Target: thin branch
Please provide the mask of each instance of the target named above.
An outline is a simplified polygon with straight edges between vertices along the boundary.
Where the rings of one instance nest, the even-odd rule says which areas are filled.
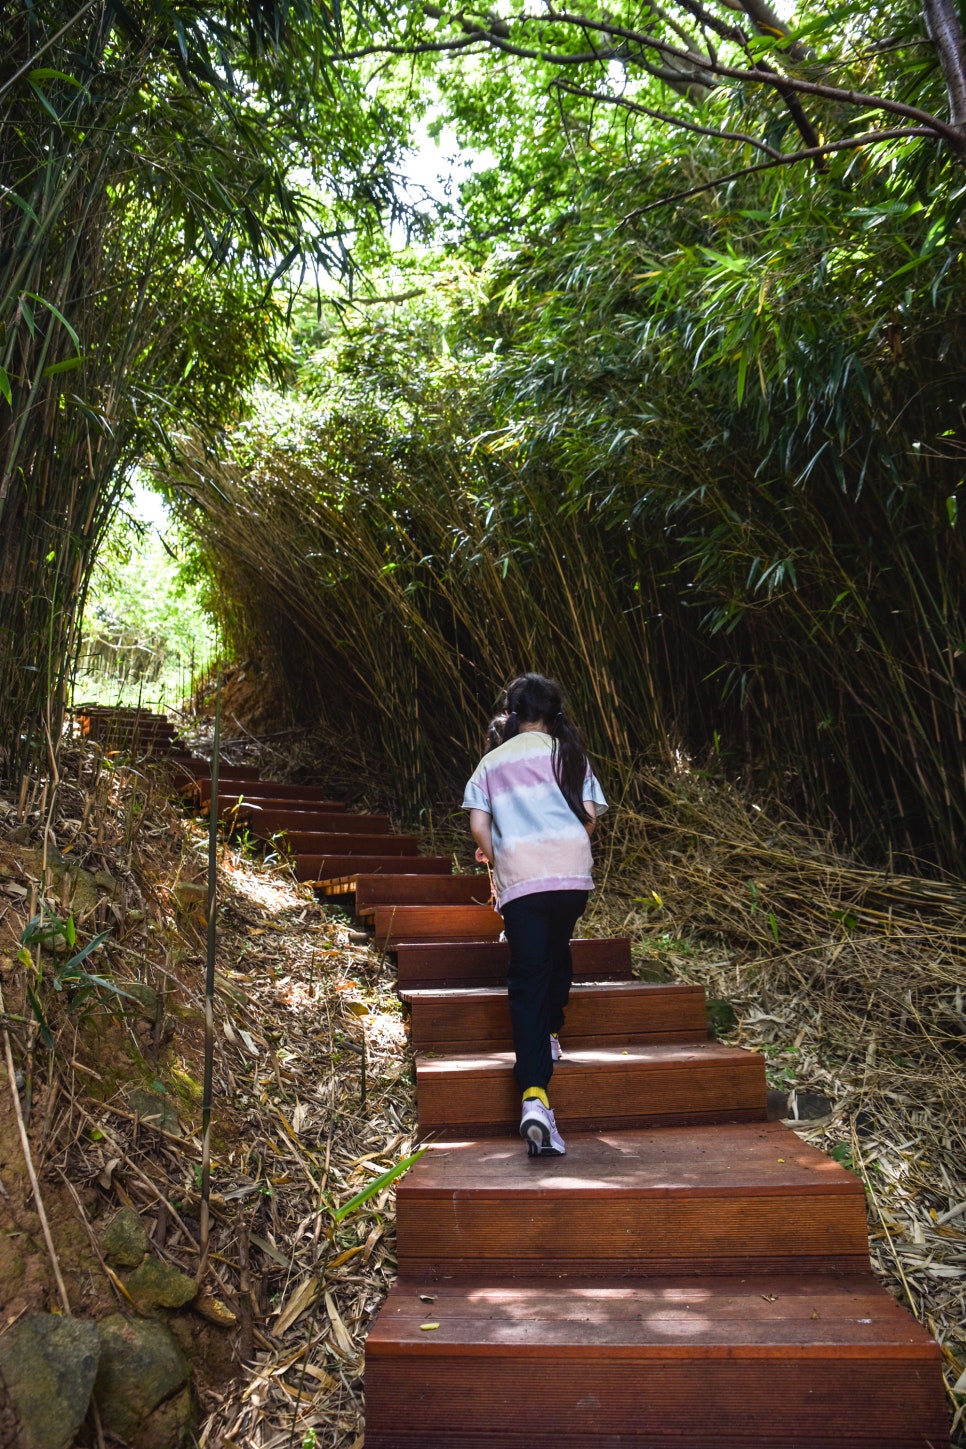
[[[608,36],[701,72],[693,80],[704,85],[724,78],[768,87],[787,97],[792,91],[859,108],[870,109],[906,118],[946,141],[960,155],[966,148],[966,140],[959,130],[926,110],[881,96],[806,80],[773,70],[731,66],[625,27],[566,12],[552,11],[549,16],[523,15],[520,23],[559,23]],[[460,20],[468,35],[449,41],[430,41],[398,46],[378,44],[351,52],[329,55],[331,63],[380,54],[408,55],[460,50],[482,42],[504,53],[556,67],[568,67],[613,60],[629,61],[626,45],[607,50],[596,50],[573,54],[519,45],[484,27],[474,30],[468,21]],[[812,146],[795,156],[816,158],[826,153],[826,147]],[[686,78],[675,72],[678,82]],[[858,144],[850,139],[845,147]]]
[[[748,134],[700,125],[675,115],[661,111],[625,97],[601,94],[577,85],[565,78],[556,78],[553,83],[556,88],[571,95],[622,107],[632,112],[642,114],[671,126],[703,135],[749,145],[777,161],[783,160],[783,152]]]
[[[489,33],[480,29],[463,37],[450,40],[429,41],[395,45],[383,43],[377,43],[350,51],[341,51],[322,57],[327,64],[331,64],[368,58],[381,55],[392,56],[412,56],[425,54],[442,53],[466,49],[482,40],[487,39]]]
[[[684,52],[664,41],[618,26],[565,12],[554,12],[558,20],[584,30],[598,31],[705,69],[717,77],[768,85],[775,89],[786,86],[798,92],[858,107],[877,109],[916,121],[943,136],[956,150],[963,150],[963,138],[959,131],[929,112],[880,96],[805,80],[776,72],[746,69],[708,61],[696,53]],[[544,57],[552,64],[554,57]]]
[[[0,88],[0,96],[8,89],[27,71],[35,67],[39,57],[58,41],[65,33],[93,7],[97,0],[88,0],[85,4],[52,36],[40,46]]]
[[[930,127],[901,127],[880,131],[867,132],[861,135],[782,155],[778,158],[735,171],[666,197],[630,212],[620,223],[622,227],[646,213],[689,198],[745,177],[781,166],[813,159],[821,155],[854,149],[890,140],[913,138],[935,139],[935,134]]]

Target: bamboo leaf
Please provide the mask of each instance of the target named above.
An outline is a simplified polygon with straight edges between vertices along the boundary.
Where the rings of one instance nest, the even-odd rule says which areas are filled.
[[[332,1219],[333,1226],[342,1221],[359,1207],[382,1191],[401,1176],[424,1155],[426,1149],[422,1148],[415,1153],[405,1158],[374,1180],[334,1213]]]

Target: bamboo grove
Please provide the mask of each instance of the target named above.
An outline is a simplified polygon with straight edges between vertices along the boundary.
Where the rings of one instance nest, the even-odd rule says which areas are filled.
[[[784,21],[762,0],[636,0],[572,13],[510,3],[486,14],[422,4],[330,13],[307,0],[290,8],[96,3],[76,13],[5,12],[3,233],[0,251],[1,363],[11,414],[2,436],[0,593],[2,750],[11,773],[54,736],[88,568],[131,465],[149,465],[194,530],[234,647],[277,658],[296,713],[364,734],[393,760],[410,810],[449,792],[508,673],[527,666],[556,671],[565,682],[593,745],[633,795],[634,764],[645,756],[722,770],[755,793],[777,798],[869,855],[962,870],[965,814],[963,548],[966,49],[952,0],[837,8],[803,3]],[[448,200],[429,207],[401,184],[402,145],[415,124],[450,135],[470,162]],[[306,268],[353,280],[309,299]]]
[[[589,203],[573,220],[464,284],[440,274],[422,299],[361,316],[305,360],[303,412],[280,450],[276,422],[238,441],[234,462],[185,459],[177,480],[203,511],[202,527],[243,647],[280,659],[295,700],[382,742],[415,804],[430,791],[446,799],[506,676],[529,666],[558,672],[611,775],[629,782],[642,755],[720,768],[764,798],[778,798],[872,858],[961,868],[966,811],[962,500],[964,367],[963,282],[958,201],[929,202],[936,175],[882,157],[877,168],[850,166],[849,185],[753,184],[631,228]],[[679,157],[691,177],[719,159]]]
[[[280,367],[282,315],[265,284],[286,267],[337,272],[347,264],[346,232],[357,238],[394,207],[389,168],[395,143],[378,106],[360,116],[350,81],[342,82],[340,107],[318,82],[316,48],[337,31],[331,12],[309,3],[246,6],[91,0],[90,4],[10,5],[0,10],[0,771],[14,776],[57,740],[90,567],[134,466],[166,450],[170,428],[192,424],[211,431],[235,416],[253,379]]]

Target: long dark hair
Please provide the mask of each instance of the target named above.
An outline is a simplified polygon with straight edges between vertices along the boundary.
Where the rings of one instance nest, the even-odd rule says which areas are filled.
[[[591,818],[582,804],[588,759],[579,731],[574,723],[567,718],[565,702],[558,683],[539,674],[529,673],[515,679],[507,686],[502,712],[491,721],[488,730],[488,749],[517,736],[521,724],[544,723],[552,739],[552,763],[555,777],[569,807],[583,824],[588,824]]]

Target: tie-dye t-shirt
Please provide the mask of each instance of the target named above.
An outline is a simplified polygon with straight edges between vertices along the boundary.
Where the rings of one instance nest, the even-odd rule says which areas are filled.
[[[518,897],[546,890],[593,890],[591,845],[586,829],[568,805],[552,771],[552,737],[540,731],[523,731],[482,758],[466,787],[461,808],[485,810],[492,818],[495,881],[498,908]],[[598,814],[607,808],[600,786],[588,766],[581,798],[595,802]]]

